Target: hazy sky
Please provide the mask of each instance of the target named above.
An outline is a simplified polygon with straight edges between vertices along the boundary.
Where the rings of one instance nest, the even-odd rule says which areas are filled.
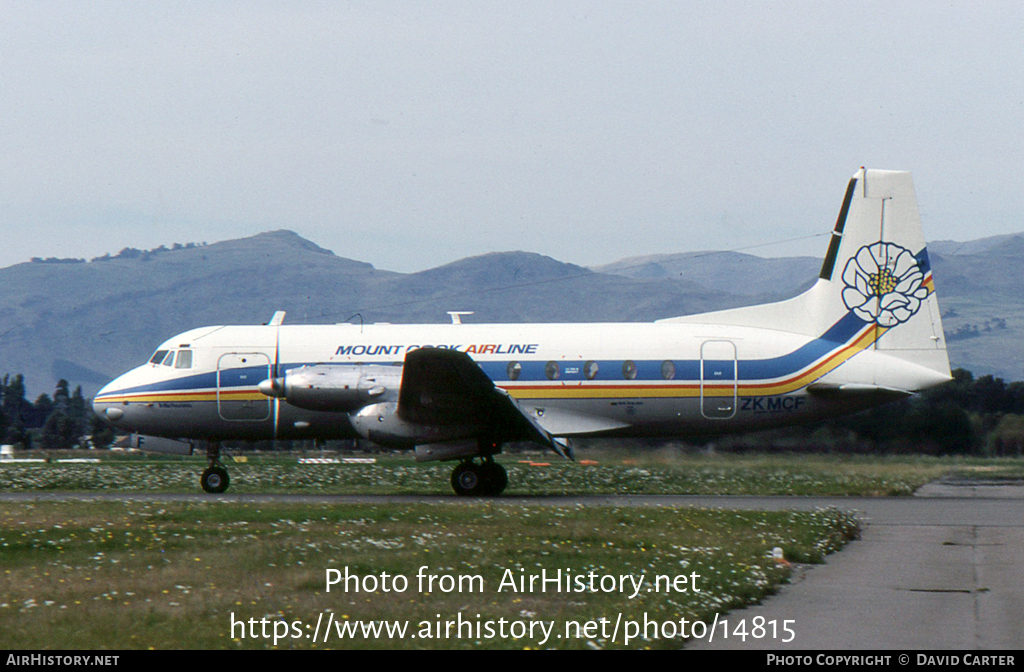
[[[522,249],[585,265],[642,254],[742,247],[825,232],[833,225],[847,181],[859,166],[913,170],[927,238],[960,240],[1024,230],[1024,3],[1018,2],[527,2],[57,2],[0,2],[0,267],[38,256],[93,257],[124,248],[229,239],[286,227],[339,254],[392,270],[413,271],[488,251]],[[762,254],[822,253],[824,237],[799,246],[762,248]]]

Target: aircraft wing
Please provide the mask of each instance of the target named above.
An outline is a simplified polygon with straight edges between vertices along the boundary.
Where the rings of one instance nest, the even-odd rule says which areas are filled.
[[[524,411],[508,393],[496,387],[469,355],[458,351],[434,348],[420,348],[407,354],[405,358],[397,411],[400,418],[408,422],[435,425],[463,424],[468,425],[488,425],[497,435],[515,440],[521,439],[530,440],[550,448],[560,456],[572,459],[572,451],[565,439],[555,437]]]

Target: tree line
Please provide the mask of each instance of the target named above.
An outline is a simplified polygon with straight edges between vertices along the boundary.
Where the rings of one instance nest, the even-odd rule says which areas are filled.
[[[713,442],[716,449],[746,451],[771,451],[782,450],[848,453],[997,456],[1024,456],[1024,382],[1006,383],[1003,379],[987,375],[976,378],[967,369],[954,369],[951,381],[907,398],[857,413],[802,425],[723,437]]]
[[[786,448],[852,452],[1024,456],[1024,382],[1005,383],[1003,379],[987,375],[975,378],[969,370],[955,369],[949,382],[908,398],[852,415],[812,424],[732,437],[715,442],[723,448],[770,449]],[[0,387],[0,435],[2,443],[19,445],[23,448],[64,449],[88,447],[108,448],[115,438],[112,428],[93,413],[79,386],[72,391],[67,380],[58,381],[53,395],[42,394],[33,402],[27,401],[24,377],[19,375],[4,375]]]
[[[100,257],[94,257],[90,262],[103,262],[118,259],[140,259],[147,262],[156,255],[162,253],[208,246],[206,242],[198,243],[191,242],[186,244],[174,243],[170,249],[165,244],[150,250],[142,250],[130,247],[125,247],[117,254],[112,256],[108,253]],[[86,259],[82,258],[32,257],[30,263],[61,264],[86,264]]]
[[[18,445],[23,449],[39,448],[53,450],[87,447],[108,448],[115,438],[113,430],[92,411],[90,403],[85,399],[80,385],[70,392],[68,381],[61,379],[57,384],[53,395],[41,394],[34,403],[27,400],[23,374],[12,375],[6,374],[0,384],[0,443]]]
[[[966,369],[959,368],[952,371],[951,381],[903,400],[848,417],[830,421],[831,427],[846,429],[865,439],[879,452],[1024,456],[1024,382],[1006,383],[1003,379],[987,375],[976,378]]]

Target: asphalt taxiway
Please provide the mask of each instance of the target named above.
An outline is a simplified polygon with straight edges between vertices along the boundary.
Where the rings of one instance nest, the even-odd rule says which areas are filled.
[[[1024,506],[1024,485],[961,483],[950,482],[926,485],[912,499],[832,500],[840,508],[856,510],[863,527],[861,538],[827,559],[826,565],[798,569],[795,580],[761,605],[730,613],[729,619],[763,617],[768,621],[791,620],[795,637],[788,643],[767,639],[697,641],[687,644],[692,649],[959,650],[1019,650],[1024,648]]]

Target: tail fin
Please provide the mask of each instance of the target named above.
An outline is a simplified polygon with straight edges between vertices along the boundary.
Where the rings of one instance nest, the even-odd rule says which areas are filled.
[[[874,324],[873,348],[949,377],[949,365],[937,300],[911,175],[907,172],[860,169],[850,180],[818,280],[810,290],[788,301],[665,320],[675,322],[728,324],[777,329],[841,342],[868,324]]]

